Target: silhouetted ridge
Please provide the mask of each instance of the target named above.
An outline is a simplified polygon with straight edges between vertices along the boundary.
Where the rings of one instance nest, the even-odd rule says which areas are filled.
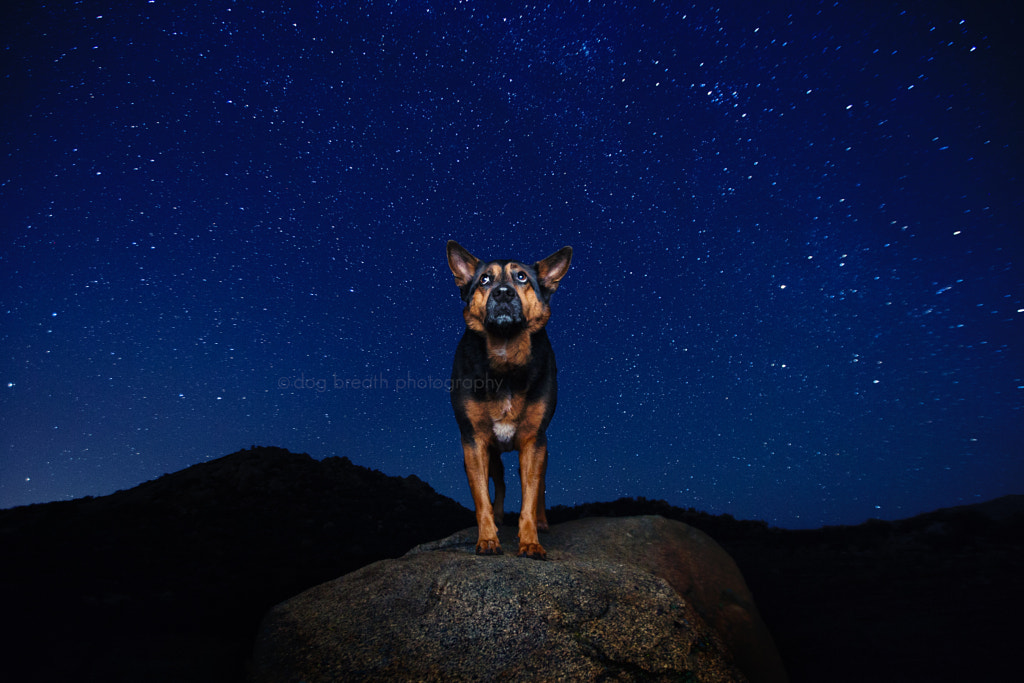
[[[769,528],[764,521],[737,520],[730,514],[713,515],[690,508],[686,509],[674,506],[661,499],[652,500],[642,497],[632,498],[624,497],[615,501],[607,502],[586,503],[571,507],[555,506],[548,511],[549,522],[553,524],[588,517],[626,517],[650,515],[656,515],[682,522],[699,529],[719,540],[763,533]]]
[[[0,510],[0,543],[4,549],[0,573],[0,602],[10,623],[20,625],[3,658],[7,672],[32,671],[32,680],[239,680],[252,633],[266,608],[302,590],[382,558],[399,556],[419,543],[442,537],[475,523],[472,513],[415,477],[397,478],[353,464],[347,457],[319,460],[281,448],[253,448],[199,464],[109,496]],[[168,652],[168,643],[177,643],[178,652]]]
[[[375,561],[400,556],[414,546],[475,526],[474,514],[415,477],[391,477],[339,457],[322,460],[276,448],[252,448],[200,464],[110,496],[0,510],[0,601],[9,627],[0,643],[3,675],[12,680],[242,681],[259,618],[274,604]],[[554,524],[584,517],[629,517],[659,515],[703,530],[735,559],[783,656],[792,682],[1013,680],[1016,675],[1017,615],[1024,611],[1024,496],[1009,496],[981,504],[945,509],[894,522],[872,520],[860,525],[791,531],[640,498],[551,509],[547,517]]]

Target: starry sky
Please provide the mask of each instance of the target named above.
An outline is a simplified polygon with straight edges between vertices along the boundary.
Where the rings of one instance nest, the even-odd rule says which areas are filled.
[[[992,2],[558,2],[543,6],[509,2],[71,2],[6,2],[0,20],[0,232],[0,507],[110,493],[255,444],[280,446],[317,457],[341,456],[392,475],[417,475],[445,495],[471,506],[457,431],[444,385],[463,326],[459,294],[445,260],[445,241],[454,238],[480,258],[536,261],[568,243],[576,251],[547,325],[559,362],[560,402],[549,435],[548,503],[569,505],[635,495],[794,529],[889,519],[1024,491],[1024,185],[1021,178],[1024,118],[1020,12]],[[506,454],[512,509],[519,507],[515,454]]]

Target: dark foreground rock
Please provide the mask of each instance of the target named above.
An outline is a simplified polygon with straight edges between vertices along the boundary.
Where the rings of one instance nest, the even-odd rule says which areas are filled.
[[[362,680],[609,680],[785,681],[779,658],[739,571],[726,553],[706,535],[682,523],[653,516],[622,519],[586,519],[555,526],[544,540],[550,555],[546,563],[511,556],[479,557],[474,554],[475,528],[417,548],[400,559],[382,561],[310,590],[274,608],[266,618],[256,643],[255,680],[259,682]],[[502,545],[513,548],[512,531],[505,528]]]

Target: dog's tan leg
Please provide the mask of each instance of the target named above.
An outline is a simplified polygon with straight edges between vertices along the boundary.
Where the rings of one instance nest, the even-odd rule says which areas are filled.
[[[503,521],[503,506],[506,490],[503,465],[499,452],[492,450],[489,457],[489,475],[494,484],[493,516],[496,525],[500,526]]]
[[[532,439],[520,445],[520,474],[522,482],[522,504],[519,523],[519,556],[535,559],[546,559],[546,552],[539,542],[538,533],[538,505],[543,506],[541,492],[544,486],[543,479],[546,468],[547,449],[546,444],[535,439]]]
[[[545,446],[545,454],[542,465],[538,495],[538,500],[536,510],[536,524],[538,531],[548,531],[549,525],[546,516],[546,506],[545,501],[546,479],[547,455]]]
[[[463,442],[465,468],[475,507],[478,530],[478,539],[475,553],[483,555],[501,554],[501,549],[497,534],[493,510],[490,501],[488,486],[489,457],[487,447],[479,442],[470,443]]]

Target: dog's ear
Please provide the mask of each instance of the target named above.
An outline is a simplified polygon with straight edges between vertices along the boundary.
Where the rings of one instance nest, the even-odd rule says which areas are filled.
[[[571,247],[566,246],[534,265],[540,285],[549,292],[555,291],[558,287],[560,281],[568,271],[571,261],[573,251]]]
[[[459,244],[453,240],[447,241],[447,256],[448,264],[455,278],[457,285],[462,289],[468,287],[472,281],[480,261]]]

